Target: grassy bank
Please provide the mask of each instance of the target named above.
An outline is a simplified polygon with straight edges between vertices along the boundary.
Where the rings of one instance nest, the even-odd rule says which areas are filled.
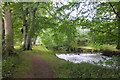
[[[21,55],[21,60],[19,64],[14,68],[13,75],[10,77],[19,78],[24,78],[24,76],[28,75],[30,72],[32,68],[31,60],[27,57],[23,55]]]
[[[28,74],[26,73],[29,72],[29,71],[31,67],[30,59],[26,57],[22,54],[17,51],[16,52],[18,56],[11,56],[5,55],[1,58],[3,59],[2,62],[2,74],[3,78],[11,77],[18,78],[22,75]]]
[[[12,74],[13,69],[15,68],[17,64],[21,61],[20,55],[18,55],[19,53],[16,54],[19,56],[11,56],[13,55],[10,56],[6,54],[2,56],[2,76],[3,78],[10,77]]]
[[[79,48],[87,49],[100,50],[100,49],[113,51],[119,51],[120,53],[120,50],[116,49],[116,45],[104,45],[98,46],[91,45],[87,46],[79,46]]]

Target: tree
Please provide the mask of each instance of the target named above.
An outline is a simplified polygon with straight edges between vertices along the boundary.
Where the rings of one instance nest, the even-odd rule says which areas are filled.
[[[102,43],[113,44],[117,44],[117,47],[115,48],[120,49],[120,26],[119,28],[120,24],[120,3],[118,2],[112,2],[114,3],[109,2],[107,3],[102,3],[99,5],[99,9],[97,14],[95,15],[99,15],[96,17],[99,18],[98,22],[96,19],[96,23],[97,21],[96,25],[97,25],[96,28],[92,29],[92,30],[95,34],[96,32],[98,37],[96,38],[98,42],[104,44]],[[102,22],[98,28],[97,27],[99,24],[99,22]],[[103,14],[104,12],[104,15],[102,16],[98,14]],[[104,9],[106,11],[101,11]],[[113,16],[117,15],[116,16],[116,17]],[[101,17],[102,20],[100,20]],[[98,36],[99,35],[101,36]],[[95,40],[95,37],[94,38]]]
[[[27,8],[24,10],[23,11],[24,6],[23,8],[23,3],[20,4],[22,4],[21,7],[22,5],[21,11],[23,12],[21,16],[22,24],[23,27],[22,30],[24,40],[23,47],[24,50],[27,50],[26,44],[27,42],[27,38],[28,34],[27,36],[28,29],[28,25],[27,22],[26,17],[28,13],[28,8]]]
[[[115,11],[115,10],[111,3],[110,4],[110,5],[112,8],[117,17],[117,21],[118,25],[117,28],[118,26],[118,36],[117,47],[115,48],[120,49],[120,2],[118,2],[117,6],[116,4],[117,11]]]
[[[32,34],[34,34],[33,30],[34,30],[34,21],[35,21],[35,14],[37,9],[36,7],[35,8],[29,7],[28,10],[30,16],[30,21],[31,23],[30,23],[30,26],[28,32],[27,32],[26,43],[24,43],[25,44],[25,49],[24,50],[32,50]],[[39,2],[38,5],[39,5]],[[26,32],[24,31],[24,32]],[[37,3],[36,3],[37,4]],[[24,30],[24,29],[23,29]]]
[[[33,39],[32,44],[33,46],[36,45],[37,36]]]
[[[23,50],[31,50],[32,48],[32,39],[34,35],[35,30],[33,33],[33,31],[35,27],[34,25],[35,21],[34,23],[35,15],[37,8],[35,7],[38,7],[39,3],[27,3],[23,2],[21,3],[12,3],[10,6],[12,10],[12,14],[13,14],[15,15],[11,18],[15,19],[13,23],[14,23],[15,26],[16,24],[17,28],[16,29],[14,28],[16,32],[18,28],[21,28],[19,27],[18,26],[18,25],[23,24],[21,25],[22,27],[21,31],[23,34],[24,41],[23,46]],[[15,35],[19,35],[17,34],[19,33],[15,34]],[[18,37],[21,38],[21,36]],[[36,5],[38,6],[35,6]]]
[[[2,56],[2,36],[3,32],[2,31],[3,26],[2,23],[3,25],[2,20],[2,15],[0,15],[0,59],[2,58],[1,54]],[[0,8],[1,10],[1,6]],[[0,77],[1,79],[1,75]],[[1,4],[1,3],[0,2],[0,4]],[[0,12],[1,12],[1,11],[0,10]],[[1,63],[1,60],[0,61]]]
[[[4,21],[5,33],[5,47],[6,45],[5,49],[5,53],[9,54],[13,51],[14,47],[13,38],[13,26],[11,18],[11,12],[9,8],[7,6],[5,9]]]
[[[70,10],[72,9],[72,11],[69,13],[68,13],[70,17],[71,12],[75,10],[76,8],[78,13],[76,13],[77,15],[76,19],[73,20],[76,21],[77,25],[82,26],[83,29],[90,29],[90,35],[91,42],[93,42],[98,45],[109,44],[117,44],[117,49],[120,49],[120,22],[119,23],[120,19],[119,20],[120,9],[119,2],[112,2],[114,3],[108,2],[109,3],[105,2],[95,3],[89,2],[88,4],[84,3],[73,2],[69,2],[69,4],[65,5],[64,5],[58,9],[59,13],[64,12],[65,9]],[[87,9],[83,8],[80,11],[78,8],[80,7],[80,3],[81,5],[83,4],[88,7]],[[89,14],[93,14],[95,16],[89,16]],[[90,10],[89,7],[91,5],[93,6]],[[83,15],[87,13],[88,14],[87,16]],[[80,14],[83,16],[80,16],[78,15]],[[90,18],[88,20],[88,17],[92,17]],[[80,19],[81,18],[83,17],[83,19]],[[78,16],[81,17],[79,18],[78,17]],[[75,8],[73,9],[71,8]],[[116,18],[115,16],[116,14]]]

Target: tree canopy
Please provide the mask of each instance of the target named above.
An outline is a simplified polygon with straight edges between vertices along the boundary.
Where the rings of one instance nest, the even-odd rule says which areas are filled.
[[[110,44],[115,44],[117,45],[117,49],[119,49],[120,40],[119,31],[120,33],[119,26],[119,19],[120,21],[119,13],[120,9],[119,8],[119,2],[91,2],[87,1],[89,2],[68,2],[65,4],[61,2],[33,2],[35,3],[27,2],[11,2],[7,3],[6,1],[4,4],[3,9],[3,11],[6,6],[11,10],[11,16],[13,24],[14,38],[14,44],[18,45],[23,45],[23,49],[25,50],[29,50],[32,49],[32,41],[39,36],[43,44],[47,47],[52,48],[58,47],[61,49],[65,50],[69,48],[69,47],[73,48],[77,48],[79,46],[77,45],[79,40],[88,40],[88,43],[91,44],[97,45]],[[86,29],[87,31],[85,32],[81,32],[85,30]]]

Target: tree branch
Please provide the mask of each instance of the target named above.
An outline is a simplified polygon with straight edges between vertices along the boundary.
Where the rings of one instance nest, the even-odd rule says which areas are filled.
[[[110,1],[109,3],[112,9],[119,19],[120,19],[120,16],[119,15],[115,10],[112,4],[111,3]]]
[[[58,17],[57,17],[51,13],[48,9],[44,7],[39,7],[45,9],[52,17],[58,19],[62,22],[63,20]],[[59,21],[58,23],[60,23]]]

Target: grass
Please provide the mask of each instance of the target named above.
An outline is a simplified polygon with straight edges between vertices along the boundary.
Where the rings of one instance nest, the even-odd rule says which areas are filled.
[[[30,70],[31,72],[32,67],[31,60],[27,57],[23,55],[21,55],[22,60],[19,65],[16,66],[13,73],[12,77],[15,78],[22,78],[28,74],[29,74]],[[24,75],[24,76],[23,77],[23,75]]]
[[[47,54],[47,57],[44,53],[43,58],[46,59],[47,62],[49,62],[49,64],[54,72],[55,74],[55,78],[119,78],[120,76],[120,74],[117,73],[120,73],[116,70],[111,68],[108,68],[100,66],[95,65],[88,63],[74,63],[70,62],[60,59],[59,59],[54,56],[49,55],[51,54]]]
[[[17,54],[19,55],[17,56],[11,56],[5,55],[1,58],[3,59],[2,62],[2,74],[3,78],[9,77],[18,78],[23,75],[25,75],[30,71],[32,66],[31,63],[30,59],[26,57],[22,54],[20,54],[19,51],[18,53],[16,49]]]
[[[12,71],[16,65],[17,64],[18,64],[20,60],[21,60],[19,56],[12,56],[4,55],[2,58],[2,76],[5,77],[9,77],[10,76]]]
[[[48,50],[43,46],[34,46],[32,51],[23,51],[27,54],[32,54],[34,56],[39,56],[37,57],[41,56],[44,59],[45,59],[48,64],[49,64],[51,68],[54,72],[55,76],[53,77],[58,78],[120,78],[120,73],[119,69],[118,71],[114,69],[110,68],[108,68],[100,66],[95,65],[88,63],[74,63],[70,62],[60,59],[55,56],[56,52],[49,50]],[[20,71],[28,72],[30,71],[32,64],[31,66],[31,61],[23,56],[24,59],[22,63],[17,67],[16,66],[15,72],[16,70],[19,74],[14,75],[15,77],[19,77],[21,75],[26,74],[28,73],[23,73]],[[41,55],[39,55],[41,54],[37,51],[40,50],[41,53],[44,53]],[[88,46],[87,48],[89,48]]]
[[[65,63],[61,63],[63,64],[59,66],[57,70],[58,70],[59,74],[56,76],[59,78],[64,78],[62,77],[69,78],[118,78],[120,76],[117,71],[113,69],[109,69],[104,67],[99,66],[88,63],[79,63],[75,64],[77,63],[67,62],[63,62]]]
[[[35,50],[30,50],[28,51],[23,51],[24,53],[29,54],[35,54],[39,52]]]

